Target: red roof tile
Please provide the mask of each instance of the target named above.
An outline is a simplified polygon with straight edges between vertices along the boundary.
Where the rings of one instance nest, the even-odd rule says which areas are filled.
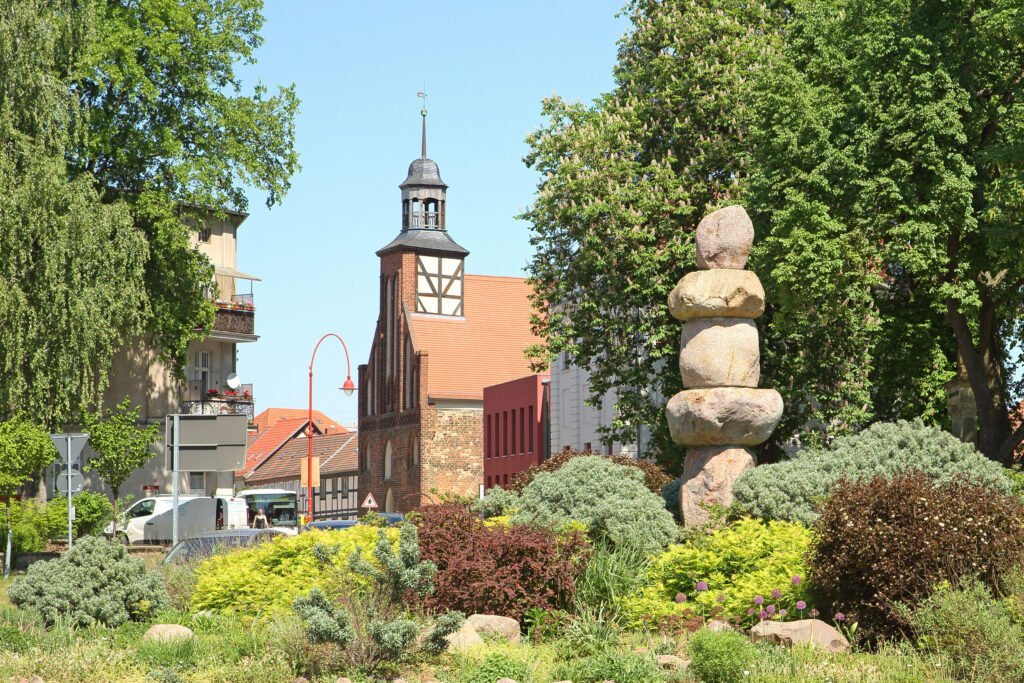
[[[271,426],[284,419],[302,419],[308,417],[308,408],[295,409],[270,407],[264,410],[255,417],[253,422],[261,433]],[[313,422],[321,433],[344,433],[350,431],[318,410],[312,410]]]
[[[532,306],[528,299],[531,289],[523,278],[476,275],[466,274],[464,285],[464,318],[415,314],[409,315],[416,350],[428,352],[426,386],[428,397],[437,398],[482,400],[484,387],[534,374],[524,354],[525,348],[541,341],[531,332],[530,321]]]
[[[320,475],[325,477],[358,471],[358,441],[355,430],[342,434],[314,436],[312,441],[313,455],[320,458]],[[261,482],[300,478],[300,468],[306,465],[309,451],[309,441],[304,437],[299,436],[291,439],[245,477],[246,483],[251,485]]]
[[[271,426],[247,447],[245,467],[243,471],[235,474],[242,475],[251,471],[280,448],[289,440],[305,428],[308,420],[304,417],[301,419],[283,420]]]

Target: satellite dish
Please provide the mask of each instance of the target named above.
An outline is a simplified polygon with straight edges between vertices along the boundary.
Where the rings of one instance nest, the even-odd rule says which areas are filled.
[[[237,390],[241,386],[241,382],[239,376],[235,373],[230,373],[226,379],[226,383],[229,388],[233,390]]]

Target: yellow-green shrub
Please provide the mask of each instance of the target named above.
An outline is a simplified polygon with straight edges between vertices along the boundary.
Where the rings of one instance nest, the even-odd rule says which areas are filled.
[[[358,545],[365,549],[364,556],[371,557],[380,529],[364,525],[355,525],[347,530],[309,531],[297,536],[281,537],[266,543],[210,558],[196,568],[196,580],[191,606],[197,610],[207,609],[250,616],[264,615],[289,610],[295,597],[306,594],[316,586],[333,598],[337,579],[312,555],[312,547],[318,543],[340,545],[339,552],[333,556],[332,563],[347,574],[348,558]],[[397,542],[398,530],[390,527],[386,532],[392,541]],[[365,579],[352,576],[357,584]]]
[[[801,618],[795,606],[798,600],[809,601],[807,571],[804,556],[811,541],[811,531],[799,524],[743,518],[720,530],[687,544],[670,546],[668,550],[654,558],[640,588],[621,600],[620,610],[634,627],[675,615],[683,616],[687,609],[698,615],[710,616],[716,607],[722,607],[722,617],[738,620],[748,625],[757,621],[757,616],[748,614],[748,610],[755,607],[754,597],[764,596],[764,606],[774,605],[777,611],[787,609],[787,619]],[[772,589],[778,589],[782,595],[776,599],[771,597]],[[700,581],[706,582],[707,590],[697,590]],[[686,598],[684,602],[676,602],[680,593]],[[799,585],[792,582],[795,576],[800,578]]]

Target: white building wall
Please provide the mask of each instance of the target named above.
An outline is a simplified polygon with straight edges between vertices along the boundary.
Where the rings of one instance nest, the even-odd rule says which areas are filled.
[[[583,404],[590,392],[589,371],[574,365],[566,364],[565,354],[561,354],[551,363],[550,376],[551,453],[556,453],[567,446],[579,450],[584,450],[588,443],[594,451],[607,454],[609,449],[602,444],[599,428],[611,424],[615,417],[615,405],[617,398],[614,389],[605,395],[600,408]],[[637,456],[637,443],[624,444],[617,442],[611,446],[611,453]],[[641,430],[641,440],[646,434],[647,430],[644,426]]]

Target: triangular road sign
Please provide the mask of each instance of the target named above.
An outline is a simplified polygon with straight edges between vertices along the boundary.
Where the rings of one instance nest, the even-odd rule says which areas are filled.
[[[50,437],[62,459],[64,463],[73,463],[78,461],[82,451],[89,439],[89,435],[84,433],[62,433],[60,434],[51,434]],[[68,451],[68,438],[70,435],[70,454]]]
[[[374,498],[370,492],[367,496],[361,507],[371,509],[379,508]]]

